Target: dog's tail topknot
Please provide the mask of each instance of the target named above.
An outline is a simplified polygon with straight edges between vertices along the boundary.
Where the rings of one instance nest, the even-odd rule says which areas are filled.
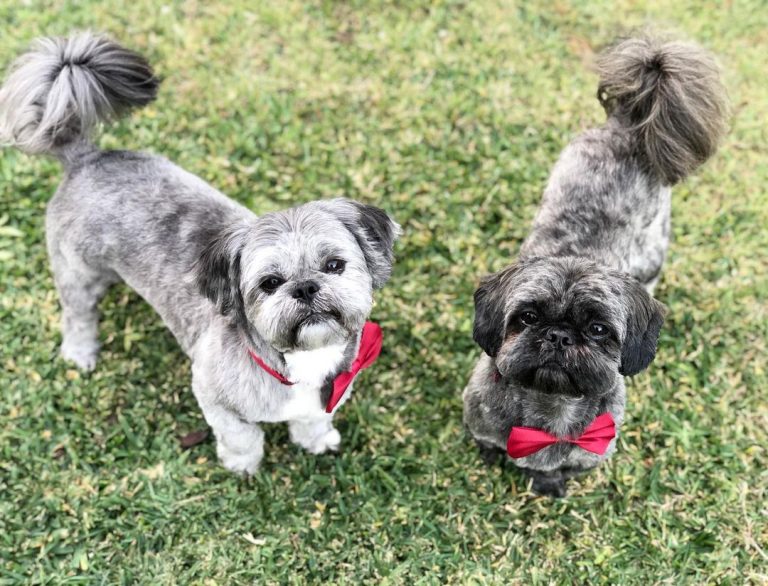
[[[90,133],[98,123],[117,117],[132,108],[149,104],[156,96],[159,82],[147,61],[141,56],[100,35],[85,32],[66,38],[44,38],[37,40],[31,50],[17,59],[0,91],[0,142],[14,146],[30,154],[52,153],[65,161],[72,146],[88,143]]]
[[[664,184],[672,185],[682,180],[714,154],[727,128],[728,107],[725,90],[720,79],[720,71],[713,57],[698,45],[681,42],[666,42],[648,37],[636,37],[617,41],[598,56],[596,65],[600,78],[598,97],[610,118],[614,117],[637,133],[640,143],[639,147],[651,169]]]

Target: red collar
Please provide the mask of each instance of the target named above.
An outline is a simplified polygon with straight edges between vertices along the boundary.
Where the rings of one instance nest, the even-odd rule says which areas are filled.
[[[383,335],[380,326],[372,322],[366,322],[363,328],[358,353],[348,371],[341,372],[333,381],[333,390],[326,406],[326,412],[330,414],[342,398],[357,374],[362,370],[372,365],[379,355],[382,349]],[[290,386],[297,384],[270,367],[252,350],[248,348],[248,353],[257,365],[283,385]]]
[[[507,444],[507,454],[513,458],[520,458],[530,455],[556,443],[565,442],[575,444],[587,451],[600,455],[604,455],[612,439],[616,436],[615,423],[610,413],[603,413],[595,418],[580,436],[576,438],[559,438],[543,430],[529,427],[512,427],[509,434]]]
[[[290,381],[285,377],[281,374],[267,365],[253,350],[249,348],[248,352],[252,359],[266,372],[274,378],[278,380],[281,384],[289,386],[296,384]]]

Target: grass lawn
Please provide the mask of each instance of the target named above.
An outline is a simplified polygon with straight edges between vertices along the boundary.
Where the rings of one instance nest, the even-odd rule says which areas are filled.
[[[166,156],[259,213],[338,194],[385,207],[405,227],[392,282],[378,296],[373,318],[385,329],[385,351],[377,365],[360,377],[353,400],[336,417],[344,441],[341,455],[311,456],[289,443],[285,425],[267,425],[267,454],[258,476],[238,480],[217,465],[212,441],[184,451],[177,438],[205,426],[190,389],[190,364],[154,312],[127,287],[113,288],[103,303],[101,360],[94,374],[82,375],[57,357],[59,309],[44,246],[44,208],[62,175],[57,163],[4,149],[0,157],[0,583],[76,584],[402,583],[593,584],[768,583],[768,378],[766,374],[768,210],[768,85],[766,79],[768,8],[763,1],[597,2],[269,2],[0,0],[0,63],[3,67],[36,36],[86,28],[104,30],[149,56],[164,79],[158,102],[100,135],[104,148],[146,149]],[[526,234],[549,170],[570,136],[604,119],[587,65],[594,50],[623,29],[650,23],[696,38],[721,56],[734,108],[733,129],[715,160],[673,193],[674,240],[657,297],[670,308],[654,365],[629,383],[627,418],[616,454],[608,464],[571,485],[571,495],[560,502],[534,497],[514,467],[485,468],[461,428],[461,390],[480,351],[471,341],[472,293],[480,276],[509,264]]]

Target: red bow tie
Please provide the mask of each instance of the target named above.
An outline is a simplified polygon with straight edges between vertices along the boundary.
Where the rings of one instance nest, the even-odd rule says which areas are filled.
[[[587,451],[600,455],[605,453],[612,439],[616,436],[615,423],[610,413],[604,413],[595,418],[592,422],[578,438],[559,438],[543,430],[529,427],[512,427],[507,442],[507,454],[513,458],[521,458],[527,456],[556,443],[563,442],[575,444]]]
[[[372,322],[366,322],[363,328],[358,353],[349,370],[338,374],[333,382],[333,390],[326,406],[326,412],[330,414],[342,398],[345,392],[360,371],[372,365],[380,354],[382,348],[383,336],[380,326]],[[265,371],[284,385],[290,386],[295,384],[278,372],[271,368],[257,355],[250,348],[248,352],[252,359]]]

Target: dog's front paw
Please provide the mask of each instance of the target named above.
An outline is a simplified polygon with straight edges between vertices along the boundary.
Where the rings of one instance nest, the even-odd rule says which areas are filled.
[[[315,442],[315,445],[308,449],[314,454],[321,454],[329,450],[333,452],[338,452],[341,444],[341,435],[335,427],[332,427],[329,431]]]
[[[538,484],[534,482],[532,487],[534,492],[540,496],[547,496],[551,498],[562,498],[568,494],[568,490],[565,486],[565,481],[561,480],[560,482],[551,482]]]
[[[332,428],[311,444],[307,446],[308,451],[313,454],[321,454],[330,451],[338,451],[340,445],[341,439],[340,433],[334,428]]]
[[[566,480],[562,478],[534,478],[532,485],[532,489],[534,493],[540,496],[547,496],[553,498],[562,498],[567,495]]]
[[[313,454],[320,454],[329,451],[337,451],[340,445],[341,437],[339,433],[332,425],[330,418],[325,418],[317,420],[303,421],[298,420],[289,422],[289,428],[291,440],[296,444]]]
[[[97,361],[99,349],[99,345],[87,344],[81,344],[69,343],[65,341],[61,346],[60,353],[63,358],[76,364],[81,369],[85,371],[91,371],[95,368]]]
[[[258,470],[263,454],[259,453],[241,453],[230,450],[220,444],[217,445],[217,455],[223,467],[232,472],[241,476],[251,476]]]
[[[486,466],[494,466],[499,463],[506,454],[506,452],[498,447],[475,440],[481,458]]]

